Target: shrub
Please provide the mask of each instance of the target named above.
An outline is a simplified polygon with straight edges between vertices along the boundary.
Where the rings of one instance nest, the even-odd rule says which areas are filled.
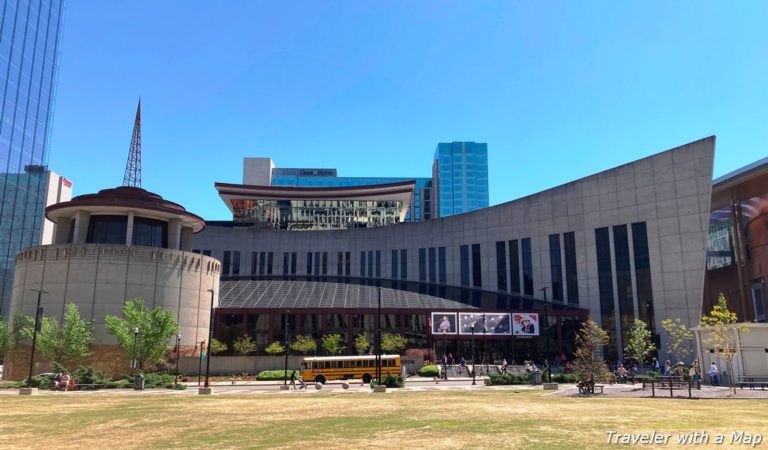
[[[400,375],[393,375],[388,372],[386,376],[382,377],[382,382],[381,384],[389,388],[403,388],[405,383],[403,379]],[[371,381],[370,386],[373,387],[379,384],[375,381]]]
[[[55,374],[42,374],[44,375],[32,376],[31,383],[27,384],[27,379],[23,380],[22,382],[24,386],[31,387],[36,387],[40,389],[52,389],[54,385]]]
[[[553,374],[552,376],[552,380],[553,382],[564,383],[575,383],[577,382],[577,378],[576,374],[571,373],[569,374],[564,374],[560,373],[562,374]]]
[[[509,374],[489,374],[485,380],[485,384],[489,386],[494,385],[506,385],[525,384],[529,384],[531,380],[530,374],[523,375]]]
[[[285,372],[282,370],[265,370],[260,372],[257,376],[257,381],[274,381],[278,380],[281,381],[290,377],[291,370]]]
[[[74,371],[73,376],[77,381],[78,384],[99,384],[108,387],[107,385],[114,382],[110,379],[104,376],[103,373],[91,367],[80,366]]]
[[[434,377],[438,376],[439,372],[439,369],[437,365],[426,365],[428,366],[424,366],[416,373],[420,376],[425,377]]]
[[[24,387],[24,383],[23,382],[11,381],[2,381],[4,382],[0,382],[0,389],[16,389]]]
[[[144,384],[145,388],[173,388],[175,375],[171,374],[162,372],[158,372],[156,373],[150,373],[144,374],[145,380]]]

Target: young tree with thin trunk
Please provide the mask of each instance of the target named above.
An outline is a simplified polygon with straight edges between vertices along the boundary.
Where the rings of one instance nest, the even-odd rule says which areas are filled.
[[[317,349],[317,344],[314,338],[310,335],[298,335],[294,341],[290,345],[291,350],[301,353],[305,355],[315,352]]]
[[[725,359],[727,364],[729,387],[736,393],[735,386],[732,381],[733,373],[733,360],[738,356],[737,351],[737,345],[738,333],[742,333],[746,334],[750,331],[747,325],[737,323],[737,314],[728,310],[727,301],[723,293],[719,293],[718,302],[713,308],[709,315],[704,315],[701,320],[702,326],[708,327],[709,335],[703,340],[703,344],[714,349],[717,354]]]
[[[334,355],[342,353],[345,348],[343,344],[343,340],[342,335],[338,334],[323,335],[321,339],[322,343],[322,347],[327,351],[329,355]]]
[[[381,347],[382,351],[386,353],[399,353],[407,344],[407,338],[399,334],[393,333],[384,333],[382,336],[382,340]]]
[[[78,307],[74,304],[70,303],[65,306],[65,311],[60,326],[58,321],[52,318],[46,317],[42,319],[36,341],[36,349],[48,360],[70,371],[73,369],[69,367],[79,359],[88,355],[93,337],[93,322],[81,319]],[[23,328],[25,336],[31,338],[34,327]]]
[[[667,333],[668,338],[666,348],[668,355],[677,360],[686,360],[693,352],[693,334],[679,317],[673,320],[672,318],[662,320],[662,326]]]
[[[228,346],[224,343],[215,338],[211,340],[211,353],[214,354],[218,354],[224,352],[228,350]]]
[[[116,337],[120,345],[130,356],[135,357],[138,369],[143,369],[146,363],[158,363],[162,361],[171,341],[178,333],[179,325],[173,318],[172,312],[157,307],[151,310],[146,309],[142,298],[126,301],[123,307],[123,317],[107,315],[105,319],[107,331]],[[138,333],[133,332],[138,328]]]
[[[265,352],[273,356],[281,355],[281,354],[285,353],[285,348],[280,342],[276,341],[275,341],[265,348]]]
[[[656,349],[652,339],[652,335],[645,322],[636,318],[630,331],[627,344],[624,350],[626,356],[631,359],[636,360],[641,368],[645,361]]]
[[[354,343],[356,351],[360,354],[365,354],[370,346],[369,342],[365,333],[361,332],[355,339]]]
[[[250,336],[245,335],[236,339],[233,344],[233,348],[237,354],[242,355],[247,355],[256,351],[257,350],[257,346]]]
[[[589,392],[594,392],[594,387],[595,383],[607,380],[610,375],[608,368],[603,358],[603,349],[608,343],[608,334],[593,321],[589,320],[583,323],[581,328],[576,337],[576,342],[577,348],[575,353],[574,368],[579,382],[586,386]]]

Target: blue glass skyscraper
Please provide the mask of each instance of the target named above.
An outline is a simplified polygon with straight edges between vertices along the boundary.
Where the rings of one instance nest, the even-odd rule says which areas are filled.
[[[433,188],[435,217],[443,217],[472,211],[489,206],[487,143],[463,142],[439,143],[434,156],[433,169]]]
[[[63,0],[3,0],[0,19],[0,314],[7,310],[13,285],[15,255],[21,249],[39,242],[47,174],[48,148],[59,52],[63,6]]]

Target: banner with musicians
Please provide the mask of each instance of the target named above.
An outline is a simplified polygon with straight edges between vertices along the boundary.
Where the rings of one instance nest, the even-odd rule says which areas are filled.
[[[431,312],[431,326],[432,334],[437,335],[453,335],[457,334],[457,313],[453,312]]]
[[[470,335],[474,333],[476,335],[508,335],[512,334],[511,322],[509,313],[459,313],[459,334],[464,335]]]

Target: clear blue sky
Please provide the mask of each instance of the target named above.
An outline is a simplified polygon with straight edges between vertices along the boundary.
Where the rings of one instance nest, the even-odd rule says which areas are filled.
[[[73,181],[76,195],[121,185],[137,100],[141,95],[143,110],[143,186],[210,220],[231,218],[212,185],[215,181],[241,183],[243,156],[271,156],[279,167],[336,167],[343,176],[430,176],[432,155],[438,142],[469,140],[489,143],[490,201],[496,205],[711,135],[717,135],[715,177],[768,156],[768,2],[602,2],[300,1],[185,2],[158,1],[105,2],[69,0],[66,12],[49,166]]]

